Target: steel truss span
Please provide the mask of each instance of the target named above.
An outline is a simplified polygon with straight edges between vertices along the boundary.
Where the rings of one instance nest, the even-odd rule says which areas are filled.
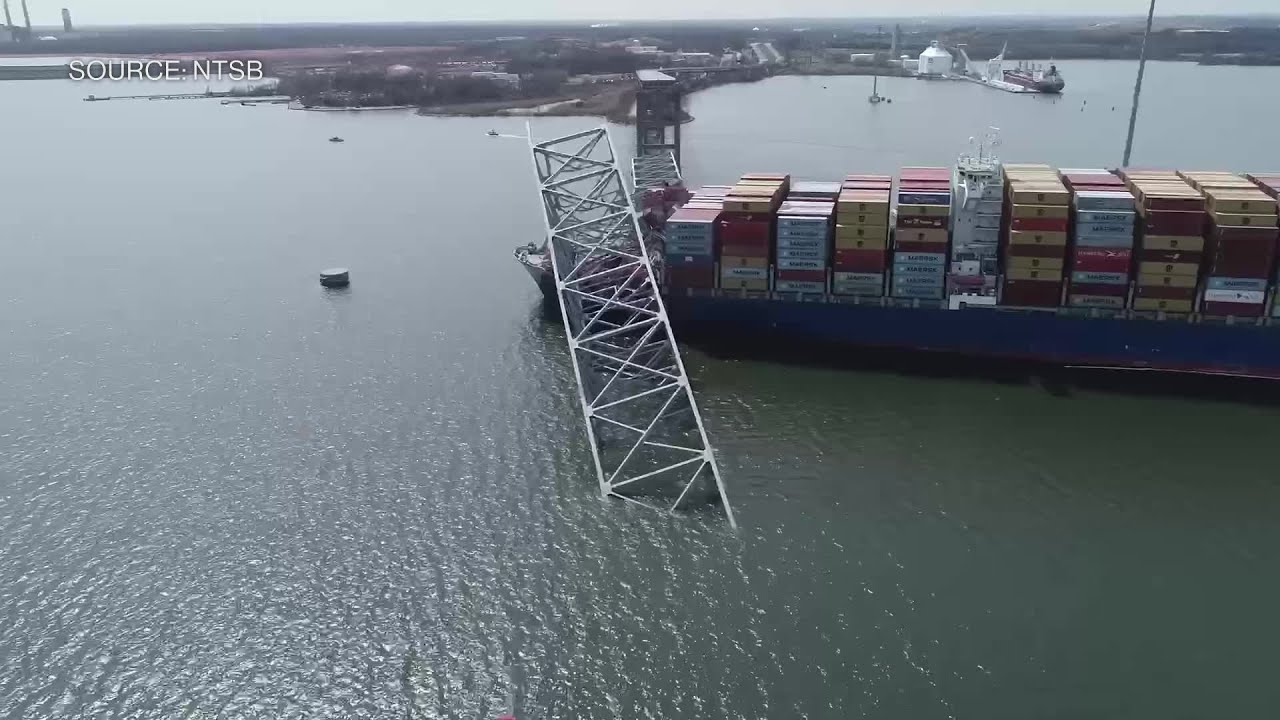
[[[720,473],[657,287],[637,215],[606,130],[601,128],[538,143],[530,142],[543,208],[547,243],[601,494],[675,511],[706,505],[719,506],[730,524],[736,526]]]

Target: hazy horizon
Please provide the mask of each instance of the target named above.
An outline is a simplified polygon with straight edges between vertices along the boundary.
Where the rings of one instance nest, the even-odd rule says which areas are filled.
[[[649,6],[615,0],[561,0],[530,13],[529,4],[512,0],[473,0],[467,3],[424,7],[413,0],[366,0],[360,4],[319,0],[275,0],[268,9],[258,0],[225,0],[195,5],[164,0],[119,0],[114,3],[78,6],[66,1],[28,0],[34,26],[61,26],[60,8],[67,5],[77,26],[306,24],[311,23],[423,23],[508,22],[521,23],[753,20],[821,19],[838,20],[901,18],[921,19],[1010,16],[1056,18],[1091,17],[1129,17],[1146,15],[1148,0],[1049,0],[990,0],[982,3],[951,0],[920,0],[905,6],[859,0],[796,0],[782,5],[773,0],[702,0],[675,7],[672,14],[657,19]],[[1192,16],[1273,15],[1280,11],[1274,0],[1222,0],[1207,14],[1203,3],[1196,0],[1159,0],[1157,16],[1188,15]],[[19,1],[10,1],[15,15],[20,15]]]

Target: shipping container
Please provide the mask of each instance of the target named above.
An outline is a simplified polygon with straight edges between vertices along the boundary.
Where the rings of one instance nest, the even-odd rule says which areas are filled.
[[[1115,296],[1127,298],[1129,291],[1129,283],[1116,284],[1083,283],[1072,280],[1068,288],[1068,292],[1072,294],[1096,296]]]
[[[1191,313],[1193,305],[1193,299],[1166,299],[1143,297],[1134,298],[1133,309],[1141,311],[1159,311],[1179,313]]]
[[[1071,278],[1074,288],[1076,284],[1099,285],[1119,285],[1127,287],[1129,282],[1129,272],[1114,272],[1080,271],[1072,271]]]
[[[948,217],[926,216],[907,216],[899,215],[897,218],[897,225],[899,228],[912,229],[939,229],[945,231],[948,225]]]
[[[1142,239],[1142,248],[1147,249],[1180,250],[1198,252],[1203,251],[1205,244],[1205,239],[1201,236],[1164,236],[1145,234]]]
[[[720,285],[721,289],[732,290],[766,291],[770,288],[766,273],[765,279],[753,279],[721,276],[720,281]]]
[[[1044,245],[1010,244],[1006,246],[1004,257],[1007,259],[1017,257],[1048,258],[1056,258],[1060,259],[1064,258],[1066,248],[1062,246]]]
[[[1013,231],[1040,233],[1067,233],[1069,225],[1068,217],[1056,218],[1013,217],[1010,222],[1010,226]]]
[[[767,269],[769,262],[768,256],[732,255],[721,255],[720,262],[722,268],[730,268],[735,267],[761,269]]]
[[[786,280],[780,278],[775,281],[774,286],[775,291],[782,292],[794,292],[816,294],[821,294],[826,292],[826,281],[808,281]]]
[[[1206,214],[1202,211],[1162,211],[1152,210],[1143,217],[1141,224],[1141,228],[1144,234],[1155,235],[1182,236],[1197,236],[1202,234],[1205,228]]]
[[[1119,273],[1128,274],[1132,260],[1132,250],[1125,248],[1110,248],[1078,247],[1073,250],[1072,257],[1072,269],[1078,271],[1089,271]]]
[[[1074,205],[1078,211],[1088,211],[1111,212],[1118,211],[1133,211],[1135,204],[1134,197],[1127,191],[1077,191],[1074,197]]]
[[[1236,291],[1257,291],[1265,294],[1269,281],[1265,278],[1246,278],[1215,276],[1208,276],[1206,280],[1206,290]]]
[[[1009,233],[1009,245],[1040,245],[1053,246],[1065,249],[1068,241],[1068,234],[1065,227],[1060,231],[1022,231],[1015,229]]]
[[[832,266],[836,270],[852,272],[873,273],[883,273],[888,265],[888,253],[878,250],[837,250],[833,253]]]
[[[1122,295],[1092,295],[1075,293],[1073,286],[1068,297],[1068,305],[1072,307],[1101,308],[1101,309],[1120,310],[1124,309],[1126,305],[1126,297]]]
[[[1003,282],[1000,300],[1000,304],[1010,306],[1035,307],[1055,307],[1060,305],[1062,297],[1062,284],[1058,282],[1049,282],[1041,280],[1020,280],[1008,279]]]
[[[1059,255],[1048,257],[1020,256],[1011,254],[1006,256],[1006,267],[1011,269],[1016,268],[1032,270],[1037,269],[1062,271],[1064,266],[1064,259]]]

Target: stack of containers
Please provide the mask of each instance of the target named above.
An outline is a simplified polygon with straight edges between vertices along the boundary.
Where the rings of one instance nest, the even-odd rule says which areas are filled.
[[[1001,288],[1000,301],[1002,305],[1028,307],[1056,307],[1061,303],[1069,224],[1068,212],[1070,196],[1062,180],[1054,170],[1046,165],[1030,164],[1006,164],[1004,208],[1002,230],[1004,278]]]
[[[682,207],[697,209],[723,209],[724,198],[731,190],[731,186],[704,186],[693,191],[688,202]]]
[[[1068,281],[1067,302],[1068,306],[1122,309],[1127,305],[1131,277],[1136,221],[1135,199],[1119,177],[1103,169],[1072,169],[1058,171],[1071,195],[1069,235],[1069,249],[1067,255]]]
[[[1280,201],[1280,173],[1254,173],[1246,176],[1256,185],[1271,197]],[[1280,318],[1280,268],[1277,269],[1274,279],[1273,305],[1271,313],[1273,317]]]
[[[674,289],[714,289],[716,285],[716,256],[715,231],[721,212],[719,208],[690,207],[686,206],[675,211],[667,221],[664,232],[664,257],[669,286]]]
[[[948,230],[952,199],[951,190],[951,171],[947,168],[910,167],[902,169],[899,180],[897,217],[892,262],[891,297],[899,298],[942,299],[945,291],[949,237]]]
[[[759,174],[743,176],[724,197],[724,207],[716,226],[719,243],[721,289],[764,293],[769,290],[769,273],[774,213],[781,203],[789,184],[789,176]]]
[[[1278,234],[1276,200],[1250,181],[1232,173],[1182,173],[1183,177],[1205,196],[1209,216],[1205,231],[1206,276],[1200,309],[1205,315],[1248,317],[1263,317],[1266,313],[1267,289],[1276,257]]]
[[[1132,306],[1134,310],[1191,313],[1194,308],[1203,256],[1205,223],[1205,198],[1174,172],[1169,171],[1125,169],[1120,173],[1136,199],[1139,216],[1137,224],[1139,253],[1137,281]]]
[[[884,292],[884,273],[887,268],[892,177],[886,176],[864,175],[851,175],[846,178],[837,201],[837,209],[832,267],[832,293],[838,295],[882,296]]]
[[[808,200],[787,198],[778,210],[776,225],[776,263],[774,291],[820,295],[827,291],[827,275],[836,203],[830,200]]]

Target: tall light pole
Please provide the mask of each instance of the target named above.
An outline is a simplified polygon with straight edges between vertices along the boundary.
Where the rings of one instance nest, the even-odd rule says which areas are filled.
[[[1140,55],[1137,79],[1135,84],[1133,100],[1123,160],[1122,167],[1129,167],[1135,129],[1139,106],[1139,100],[1145,68],[1147,47],[1152,27],[1156,0],[1151,0]]]

